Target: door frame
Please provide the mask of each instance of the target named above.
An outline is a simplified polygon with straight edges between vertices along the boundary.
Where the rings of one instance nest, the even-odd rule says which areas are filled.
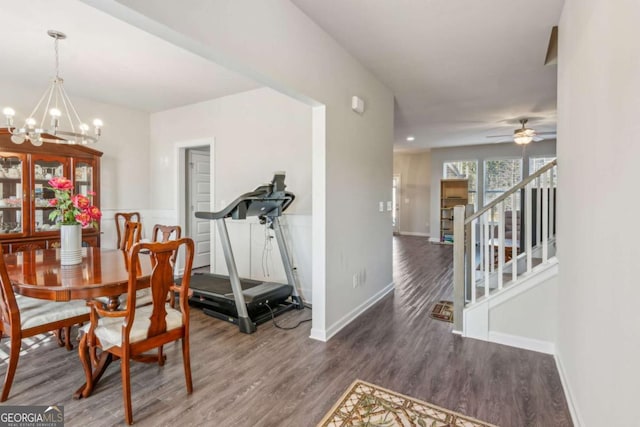
[[[176,207],[178,224],[184,230],[186,230],[186,219],[187,215],[186,196],[186,153],[188,149],[200,147],[209,147],[210,161],[210,178],[211,208],[215,209],[215,188],[214,184],[215,156],[215,137],[206,138],[176,142],[174,145],[177,175],[176,188]],[[215,257],[215,227],[211,225],[210,230],[211,247],[210,254],[210,266],[213,268]],[[177,270],[178,274],[182,274],[184,269],[184,260],[182,254],[177,258]]]

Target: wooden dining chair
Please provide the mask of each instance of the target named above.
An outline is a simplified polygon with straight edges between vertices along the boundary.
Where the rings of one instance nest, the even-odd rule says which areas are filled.
[[[139,212],[117,212],[114,216],[116,228],[117,239],[116,244],[116,248],[121,248],[122,240],[123,239],[125,226],[127,222],[141,222],[141,217]]]
[[[123,227],[123,232],[121,241],[119,237],[120,244],[117,248],[128,252],[133,245],[141,240],[142,230],[142,223],[133,221],[127,221]]]
[[[71,326],[67,326],[52,332],[56,335],[56,338],[59,346],[65,346],[68,350],[72,350],[73,346],[70,336]],[[38,250],[45,249],[44,242],[41,243],[38,242],[34,243],[27,243],[14,247],[12,251],[13,253],[34,251]],[[22,297],[23,298],[20,294],[14,295],[19,302]]]
[[[5,402],[8,398],[18,363],[22,339],[30,337],[47,332],[52,332],[84,322],[88,322],[90,318],[90,309],[84,301],[56,302],[16,295],[15,294],[8,274],[1,247],[0,248],[0,311],[3,335],[8,335],[10,340],[10,354],[0,401]]]
[[[181,227],[177,225],[171,226],[156,224],[153,228],[151,241],[156,242],[166,242],[170,240],[177,240],[181,238]],[[172,264],[175,266],[176,261],[178,253],[177,250],[173,255],[172,260]]]
[[[126,423],[132,424],[130,364],[131,360],[164,364],[162,358],[148,352],[170,342],[181,340],[184,372],[188,395],[193,391],[192,383],[189,352],[189,317],[188,292],[194,253],[194,242],[189,237],[166,242],[136,243],[129,252],[129,266],[139,265],[138,261],[141,256],[150,256],[153,268],[148,283],[152,296],[152,305],[136,307],[136,291],[140,285],[137,278],[138,272],[136,268],[129,268],[128,298],[129,302],[125,310],[117,311],[104,310],[101,303],[93,301],[89,303],[91,307],[91,320],[87,333],[83,335],[79,347],[79,351],[86,377],[86,385],[82,393],[85,398],[92,393],[93,385],[92,362],[89,355],[92,348],[98,348],[121,359],[122,388]],[[185,252],[184,278],[182,282],[179,300],[179,310],[172,308],[167,302],[168,292],[176,290],[171,262],[172,254],[183,247]],[[149,255],[140,254],[141,251],[149,251]]]

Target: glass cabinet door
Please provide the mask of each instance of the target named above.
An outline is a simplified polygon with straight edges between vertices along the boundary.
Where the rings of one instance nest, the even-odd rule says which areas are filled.
[[[24,170],[26,168],[25,155],[10,153],[0,153],[0,237],[5,236],[9,236],[16,237],[26,232],[24,226],[26,219],[24,213],[26,213],[23,189],[25,175]]]
[[[85,196],[89,196],[95,191],[94,182],[94,167],[92,162],[79,159],[74,162],[74,194],[80,194]]]
[[[56,231],[60,228],[55,222],[49,219],[49,215],[54,208],[50,206],[49,200],[55,197],[54,191],[50,187],[48,181],[55,177],[68,177],[67,173],[67,161],[65,157],[47,156],[38,156],[32,155],[33,165],[33,183],[32,196],[34,203],[34,212],[32,222],[32,229],[38,233]]]

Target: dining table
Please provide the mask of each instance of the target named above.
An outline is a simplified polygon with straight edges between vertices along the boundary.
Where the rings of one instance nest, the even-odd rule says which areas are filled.
[[[127,253],[121,250],[86,247],[82,249],[82,262],[75,265],[60,265],[60,249],[40,249],[4,254],[4,259],[11,282],[15,292],[24,296],[52,301],[91,300],[100,297],[108,298],[107,308],[114,311],[118,308],[120,295],[128,293],[129,265]],[[141,254],[137,268],[137,289],[148,287],[152,268],[150,257]],[[99,362],[94,368],[94,384],[98,381],[108,366],[113,360],[106,351],[101,357]],[[87,397],[90,393],[83,384],[74,394],[74,398]]]

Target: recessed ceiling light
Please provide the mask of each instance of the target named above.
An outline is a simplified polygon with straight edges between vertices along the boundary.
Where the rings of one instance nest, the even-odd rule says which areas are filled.
[[[405,139],[410,142],[411,142],[415,140],[415,137],[413,136],[409,136]]]

